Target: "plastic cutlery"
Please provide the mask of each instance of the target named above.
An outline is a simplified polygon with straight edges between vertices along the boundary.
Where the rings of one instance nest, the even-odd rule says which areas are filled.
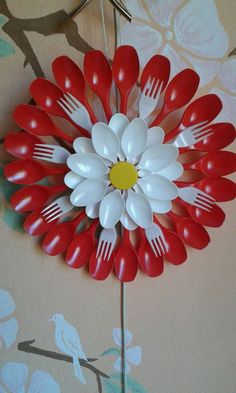
[[[75,236],[78,225],[84,220],[86,216],[83,210],[75,219],[55,225],[47,234],[44,239],[42,245],[44,251],[49,255],[53,256],[57,255],[66,251],[71,242]]]
[[[85,106],[69,93],[65,94],[64,94],[63,98],[58,99],[58,104],[71,120],[79,126],[86,130],[90,133],[93,125],[90,119],[90,115]]]
[[[68,196],[62,196],[57,199],[53,201],[50,205],[46,206],[42,211],[41,209],[41,215],[45,221],[49,223],[57,219],[74,208],[70,201],[70,197]]]
[[[34,236],[40,236],[48,232],[57,222],[57,220],[50,222],[46,222],[41,215],[41,211],[40,209],[38,210],[32,211],[26,218],[23,225],[25,230],[29,235]]]
[[[186,261],[187,257],[187,254],[186,249],[182,241],[178,235],[174,232],[166,228],[162,225],[160,223],[154,215],[154,222],[160,226],[164,234],[166,244],[167,248],[166,250],[165,257],[169,262],[175,265],[178,265]],[[152,254],[153,256],[153,251]]]
[[[160,85],[161,85],[161,89],[160,94],[165,89],[169,79],[170,73],[170,63],[167,57],[160,55],[154,55],[148,62],[145,66],[142,73],[141,78],[140,85],[141,83],[141,90],[143,91],[150,77],[151,79],[152,80],[159,81]]]
[[[138,230],[139,238],[138,247],[138,251],[139,263],[142,270],[142,271],[150,277],[156,277],[162,274],[164,269],[164,263],[162,257],[154,254],[152,249],[145,235],[145,233],[143,229],[139,227]]]
[[[209,243],[210,242],[210,238],[208,233],[204,227],[191,218],[189,217],[185,217],[177,215],[172,212],[167,213],[172,220],[175,225],[177,232],[183,241],[187,244],[194,248],[198,249],[202,249],[206,247]]]
[[[108,229],[106,228],[101,231],[99,238],[99,242],[97,248],[96,258],[100,258],[105,261],[109,261],[110,258],[116,243],[117,235],[115,228],[114,227]]]
[[[198,88],[199,82],[199,77],[197,73],[191,69],[185,69],[179,73],[171,80],[166,89],[164,97],[164,103],[162,108],[160,112],[152,123],[152,126],[159,125],[167,114],[184,106],[190,101],[196,92]]]
[[[176,186],[167,179],[157,174],[151,174],[151,175],[143,177],[138,180],[138,184],[146,195],[147,196],[152,199],[162,200],[166,201],[175,199],[176,198],[178,194],[178,190]]]
[[[36,103],[49,114],[63,118],[64,118],[68,121],[80,131],[82,135],[87,135],[87,133],[80,125],[73,121],[73,120],[61,107],[58,102],[61,99],[63,99],[63,91],[56,85],[50,81],[44,78],[37,78],[30,84],[30,92]]]
[[[46,204],[50,198],[66,190],[66,185],[53,186],[49,187],[36,184],[38,185],[32,185],[24,187],[17,191],[11,196],[10,203],[13,208],[17,211],[22,212],[27,212],[32,211],[38,209]]]
[[[76,269],[80,268],[85,265],[88,261],[94,249],[95,241],[95,235],[97,228],[98,224],[98,220],[94,220],[94,221],[89,228],[76,236],[72,241],[69,246],[67,250],[66,257],[66,261],[67,265],[71,267]]]
[[[136,251],[131,243],[129,235],[129,231],[124,228],[123,231],[123,237],[120,244],[117,249],[115,255],[114,262],[114,266],[116,275],[120,281],[124,282],[128,282],[133,281],[136,276],[138,270],[139,260],[138,255]]]
[[[65,164],[67,159],[70,155],[70,152],[66,149],[60,146],[53,145],[49,144],[40,144],[36,143],[34,146],[32,158],[39,159],[55,163],[64,164]]]
[[[172,144],[178,148],[182,148],[191,146],[203,140],[214,133],[210,125],[208,129],[204,128],[206,123],[204,120],[204,122],[188,127],[179,133],[176,138],[172,143]]]
[[[7,135],[4,140],[4,146],[7,151],[11,154],[17,157],[27,159],[33,158],[32,157],[34,146],[35,144],[40,143],[41,143],[41,140],[33,135],[28,133],[29,132],[21,131],[16,133]]]
[[[232,181],[226,178],[220,177],[208,177],[194,183],[192,182],[183,182],[177,181],[176,184],[179,187],[184,187],[193,185],[197,187],[199,189],[205,192],[213,198],[216,200],[214,201],[222,202],[229,201],[235,199],[236,195],[236,184]]]
[[[188,127],[194,125],[204,122],[209,123],[219,114],[222,108],[222,103],[220,99],[217,95],[213,94],[209,94],[198,98],[187,106],[179,123],[174,129],[167,134],[165,138],[165,142],[173,139],[179,132]]]
[[[218,206],[216,204],[212,207],[211,211],[207,211],[197,207],[193,206],[184,206],[186,207],[188,212],[193,219],[197,222],[205,226],[214,228],[216,227],[220,227],[224,222],[225,218],[225,214],[223,210]]]
[[[4,171],[5,177],[10,181],[17,184],[29,184],[37,182],[48,176],[59,174],[65,174],[69,169],[65,166],[56,167],[54,166],[45,166],[33,160],[27,159],[14,160],[16,161],[11,162],[5,166]]]
[[[167,246],[163,232],[160,226],[154,223],[150,226],[151,227],[145,228],[145,234],[150,245],[153,251],[156,256],[161,256],[165,254],[167,250]]]
[[[66,186],[72,189],[75,189],[85,178],[77,174],[72,171],[71,171],[67,173],[64,178],[64,182]]]
[[[112,73],[110,65],[108,60],[102,52],[98,50],[93,50],[85,54],[84,59],[84,75],[87,82],[91,88],[99,97],[103,105],[107,119],[108,121],[112,115],[109,99],[110,92],[112,84]]]
[[[61,138],[70,143],[73,143],[74,138],[65,133],[55,125],[51,119],[45,111],[35,106],[31,105],[18,105],[13,115],[13,117],[16,123],[22,128],[34,135],[41,136],[57,136]]]
[[[104,123],[98,122],[93,126],[92,135],[92,140],[93,144],[96,148],[96,152],[101,156],[106,159],[112,162],[116,162],[120,149],[120,143],[115,133],[111,133],[110,128],[106,125]]]
[[[206,211],[211,211],[213,207],[215,199],[211,197],[211,196],[204,192],[194,187],[184,187],[178,189],[178,194],[179,198],[188,203],[192,205],[202,209]]]
[[[115,54],[112,64],[112,72],[113,78],[118,89],[121,97],[120,108],[120,113],[126,114],[127,110],[127,105],[129,93],[136,84],[139,74],[139,61],[137,53],[135,49],[131,46],[127,45],[124,45],[117,48]]]
[[[129,189],[128,192],[128,196],[126,202],[126,209],[129,216],[137,225],[145,228],[151,225],[153,221],[153,217],[151,208],[149,203],[145,197]]]
[[[101,259],[96,257],[96,249],[95,249],[90,256],[89,263],[89,272],[92,278],[96,279],[97,280],[104,280],[108,277],[112,270],[114,265],[114,253],[112,253],[109,262],[106,260]]]
[[[163,82],[154,78],[149,77],[143,89],[139,102],[139,114],[140,118],[144,119],[146,118],[153,112],[157,105],[159,100],[162,89]]]
[[[216,123],[210,125],[211,131],[212,129],[212,134],[207,136],[201,141],[195,144],[194,149],[210,152],[211,151],[216,151],[220,150],[224,148],[230,144],[235,140],[235,127],[230,123]]]
[[[163,145],[158,145],[150,147],[149,148],[145,150],[137,167],[137,169],[147,170],[152,172],[156,172],[160,171],[165,168],[169,164],[175,160],[178,156],[178,149],[174,146],[170,144],[167,144]]]
[[[94,124],[97,120],[87,100],[85,93],[85,82],[83,74],[80,69],[69,57],[65,56],[60,56],[54,60],[52,64],[52,68],[55,79],[57,83],[61,88],[65,92],[69,92],[83,104],[87,109],[93,122]]]
[[[144,120],[139,118],[134,118],[129,124],[124,131],[123,135],[121,139],[121,146],[126,156],[127,160],[132,162],[133,161],[142,153],[146,146],[147,142],[147,126]]]
[[[217,152],[211,152],[198,159],[194,163],[183,164],[185,170],[191,170],[189,169],[197,170],[209,176],[218,177],[227,175],[234,172],[236,169],[236,154],[232,152],[224,151],[219,151]]]

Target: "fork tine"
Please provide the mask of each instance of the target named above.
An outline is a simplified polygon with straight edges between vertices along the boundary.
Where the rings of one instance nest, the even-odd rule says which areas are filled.
[[[194,203],[193,201],[193,206],[194,206],[201,209],[206,211],[209,212],[210,212],[212,207],[208,207],[201,204],[197,201],[195,201]]]
[[[98,258],[100,252],[101,246],[103,241],[100,241],[100,239],[98,245],[97,249],[96,258]]]
[[[107,257],[107,261],[109,261],[110,258],[112,253],[113,248],[113,244],[111,242],[111,248],[110,246],[109,252]]]
[[[40,144],[36,144],[38,143],[34,144],[34,149],[38,148],[39,150],[39,148],[45,150],[54,150],[54,147],[50,146],[52,145]]]
[[[157,255],[160,255],[160,257],[162,253],[159,245],[158,242],[157,238],[154,238],[153,241],[155,247],[157,251]]]
[[[159,81],[156,87],[153,97],[155,99],[158,101],[159,97],[161,93],[161,90],[163,85],[163,81]]]
[[[41,215],[44,211],[45,212],[49,209],[50,209],[55,206],[57,206],[57,202],[55,201],[53,202],[49,205],[44,208],[41,212]]]
[[[168,245],[167,244],[163,233],[161,233],[160,236],[160,241],[163,246],[164,254],[166,253],[168,249]]]
[[[102,240],[102,245],[99,256],[101,258],[103,258],[105,247],[106,249],[106,241]]]
[[[193,129],[192,133],[193,135],[197,135],[205,132],[212,131],[212,128],[205,128],[205,126],[200,127],[195,129]]]
[[[212,207],[214,205],[214,201],[212,201],[208,200],[203,197],[202,198],[198,196],[197,196],[195,200],[197,202],[199,202],[206,205],[207,206]]]
[[[47,161],[49,161],[53,160],[53,157],[51,156],[36,154],[35,154],[31,156],[33,157],[31,158],[35,159],[39,159]]]
[[[76,103],[76,108],[80,108],[81,110],[82,103],[78,100],[69,92],[67,92],[67,99],[69,94],[69,96],[74,103],[75,105]]]
[[[109,243],[107,243],[106,249],[104,253],[104,258],[102,259],[106,260],[106,258],[108,262],[108,257],[107,259],[111,246],[111,242]]]
[[[152,90],[154,85],[155,80],[154,76],[153,78],[150,77],[151,80],[150,81],[149,85],[145,94],[146,96],[150,96]]]
[[[47,218],[53,214],[54,214],[60,209],[59,206],[57,206],[51,209],[45,213],[41,213],[42,217]]]
[[[147,80],[143,90],[143,94],[146,95],[148,92],[149,86],[150,88],[151,80],[151,76],[149,76]]]
[[[59,218],[63,213],[61,210],[56,216],[54,216],[48,220],[49,219],[45,220],[49,223]]]
[[[149,242],[152,249],[156,257],[157,255],[158,257],[158,252],[156,251],[155,244],[152,238],[151,242]]]
[[[78,107],[72,99],[66,94],[65,93],[64,97],[68,104],[69,105],[70,105],[73,111],[78,109]]]
[[[68,108],[64,105],[58,100],[57,103],[58,101],[58,103],[67,115],[70,117],[72,113],[71,114],[71,109],[66,109]]]
[[[52,212],[50,212],[52,213],[46,216],[43,216],[43,219],[48,222],[53,218],[57,216],[57,215],[62,213],[62,211],[59,207],[56,209]]]
[[[201,190],[200,189],[197,195],[198,196],[203,196],[208,199],[214,202],[215,200],[215,198],[214,198],[205,192]]]
[[[196,138],[196,141],[193,143],[195,144],[203,140],[207,137],[213,134],[213,132],[208,134],[207,134],[199,138]]]
[[[161,250],[163,255],[164,255],[166,251],[165,252],[164,244],[163,244],[161,236],[160,235],[157,239],[158,244]]]

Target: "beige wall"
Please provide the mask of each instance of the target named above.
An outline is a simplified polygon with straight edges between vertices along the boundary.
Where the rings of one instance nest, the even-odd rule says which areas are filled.
[[[235,301],[236,297],[235,238],[235,208],[233,203],[222,204],[227,218],[222,228],[208,229],[212,240],[209,246],[203,251],[189,249],[188,262],[180,266],[166,265],[164,274],[160,278],[150,279],[139,273],[134,283],[127,285],[127,328],[133,332],[133,344],[142,346],[142,364],[138,367],[133,366],[131,376],[144,386],[147,393],[236,393],[235,367],[236,361],[236,311]],[[84,392],[97,393],[97,384],[93,373],[88,370],[83,371],[88,385],[82,385],[74,378],[72,364],[18,351],[17,343],[35,338],[34,346],[53,351],[58,351],[54,339],[54,326],[48,319],[56,312],[63,313],[66,319],[78,329],[84,350],[89,357],[99,358],[95,366],[108,374],[112,374],[115,357],[100,358],[100,354],[108,348],[115,346],[112,337],[113,328],[120,326],[120,284],[113,276],[102,282],[96,282],[84,271],[74,271],[67,268],[60,257],[48,257],[40,248],[39,241],[12,229],[2,219],[0,243],[1,254],[0,273],[0,287],[10,292],[16,304],[14,315],[18,323],[18,332],[16,341],[8,351],[0,347],[0,368],[7,362],[25,362],[31,371],[44,370],[51,374],[59,384],[62,392]],[[34,77],[31,66],[23,68],[24,54],[13,44],[16,54],[0,59],[0,87],[1,136],[14,127],[10,115],[16,104],[29,101],[27,88]],[[26,32],[27,36],[47,77],[52,78],[50,66],[52,59],[61,54],[67,54],[82,65],[83,54],[69,45],[64,35],[45,36],[36,32]],[[33,1],[27,0],[8,0],[9,9],[17,18],[35,18],[62,9],[69,11],[77,4],[76,0]],[[97,0],[93,0],[91,5],[84,9],[82,14],[75,17],[79,33],[94,48],[104,49]],[[229,49],[233,50],[235,46],[235,26],[236,4],[234,0],[216,0],[216,4],[220,20],[229,37]],[[111,43],[110,54],[112,54],[112,8],[106,3],[106,21]],[[213,87],[220,87],[220,83],[216,78],[204,89],[208,91]],[[0,37],[10,40],[4,32],[0,30]]]

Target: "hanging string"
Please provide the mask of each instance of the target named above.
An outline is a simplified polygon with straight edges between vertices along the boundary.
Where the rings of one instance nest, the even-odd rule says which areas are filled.
[[[106,30],[105,22],[104,9],[103,0],[100,0],[100,5],[101,15],[102,23],[103,33],[105,49],[106,57],[109,58],[108,49],[107,37]]]

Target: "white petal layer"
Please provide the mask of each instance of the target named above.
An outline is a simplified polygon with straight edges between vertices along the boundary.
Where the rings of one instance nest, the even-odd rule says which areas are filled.
[[[123,197],[121,195],[120,191],[116,190],[115,190],[104,197],[100,205],[99,212],[99,216],[100,224],[105,228],[111,228],[115,226],[118,221],[119,221],[122,214],[125,206]]]
[[[108,173],[108,169],[104,162],[100,157],[95,154],[89,153],[80,153],[82,154],[77,153],[70,156],[67,160],[67,164],[70,169],[82,177],[94,179],[100,177],[105,174]]]
[[[83,137],[79,137],[74,140],[73,145],[74,150],[78,153],[95,153],[94,146],[93,148],[92,140],[89,138]]]
[[[175,146],[168,144],[164,144],[166,145],[159,145],[153,146],[144,151],[139,164],[139,168],[150,171],[155,172],[159,171],[165,168],[166,167],[177,158],[178,154],[178,150]]]
[[[128,161],[134,161],[137,156],[143,152],[146,146],[147,142],[147,126],[144,120],[140,119],[141,118],[137,118],[132,120],[125,130],[122,137],[121,141],[121,145],[124,152]]]
[[[152,210],[150,205],[147,199],[142,195],[138,194],[135,192],[129,189],[128,193],[128,197],[126,203],[126,208],[129,215],[134,222],[139,226],[143,228],[149,227],[152,223],[153,219],[152,214]]]
[[[111,118],[109,124],[109,126],[116,135],[120,142],[124,131],[128,125],[129,124],[129,120],[124,114],[120,113],[115,113]]]
[[[170,211],[172,207],[172,203],[169,201],[160,200],[148,198],[148,200],[151,206],[153,212],[162,214],[166,213]]]
[[[85,211],[86,211],[86,215],[91,218],[95,218],[99,217],[99,209],[101,201],[100,203],[100,201],[94,204],[88,205],[87,204]]]
[[[156,127],[149,128],[148,131],[147,145],[146,148],[153,147],[151,146],[162,144],[164,138],[164,134],[165,135],[163,130],[161,127],[155,126]]]
[[[137,226],[133,220],[131,218],[127,212],[126,209],[125,209],[120,219],[120,221],[124,228],[125,228],[130,231],[134,230],[138,227]]]
[[[138,180],[138,183],[141,187],[143,191],[149,198],[163,200],[172,200],[176,198],[178,194],[178,188],[171,182],[165,178],[159,175],[154,174],[147,176]]]
[[[92,179],[89,179],[85,180],[77,186],[70,196],[71,203],[75,206],[87,206],[95,203],[101,200],[105,194],[108,186],[108,182],[100,180]]]
[[[64,178],[64,182],[66,186],[72,189],[76,188],[81,182],[81,181],[86,180],[81,176],[72,171],[71,171],[67,173]]]
[[[165,168],[158,172],[158,174],[172,181],[177,179],[182,175],[184,170],[182,165],[178,162],[173,162]]]
[[[115,134],[110,127],[103,123],[99,122],[93,126],[92,131],[92,142],[95,150],[100,156],[113,162],[117,162],[117,158],[120,148],[120,143],[118,139]]]

